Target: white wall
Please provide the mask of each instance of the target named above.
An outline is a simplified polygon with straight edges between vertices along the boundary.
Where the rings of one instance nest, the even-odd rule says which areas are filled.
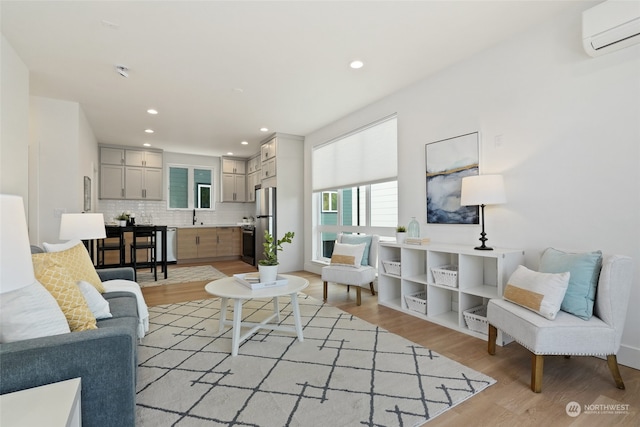
[[[0,76],[1,105],[0,110],[0,193],[17,195],[22,196],[26,208],[28,204],[28,184],[29,178],[27,161],[28,157],[28,145],[29,125],[27,112],[29,103],[29,71],[24,63],[2,34],[0,42]]]
[[[60,214],[64,212],[75,213],[82,212],[84,207],[84,176],[92,177],[97,160],[97,143],[80,105],[74,102],[31,96],[30,101],[30,134],[32,178],[37,179],[37,187],[32,189],[31,200],[36,200],[35,205],[30,206],[30,211],[37,219],[37,229],[30,229],[30,237],[33,242],[39,244],[43,242],[58,242]]]
[[[420,219],[422,234],[436,240],[475,246],[481,230],[476,226],[426,225],[426,214],[424,149],[426,143],[478,130],[481,137],[481,173],[502,173],[506,181],[508,204],[486,208],[488,245],[526,249],[526,265],[536,269],[541,251],[548,246],[574,250],[595,250],[632,256],[635,264],[635,277],[619,361],[640,370],[640,243],[640,48],[636,46],[596,58],[589,58],[581,47],[581,10],[574,9],[529,32],[445,70],[307,136],[305,153],[306,187],[305,206],[311,206],[310,147],[394,112],[398,113],[399,181],[399,221],[406,224],[413,215]],[[311,211],[307,207],[306,259],[311,259]]]

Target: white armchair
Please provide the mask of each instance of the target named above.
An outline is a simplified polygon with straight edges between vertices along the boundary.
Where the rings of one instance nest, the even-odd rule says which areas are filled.
[[[357,294],[356,298],[357,306],[361,305],[361,287],[368,285],[372,295],[375,295],[374,284],[377,271],[377,252],[379,236],[375,235],[371,235],[371,241],[368,250],[368,254],[365,254],[368,259],[367,265],[361,265],[357,267],[338,265],[330,265],[322,268],[323,292],[323,299],[326,303],[328,295],[328,282],[345,285],[347,285],[347,291],[349,291],[351,285],[356,286],[356,290]],[[351,243],[353,239],[364,236],[360,235],[345,235],[339,232],[337,239],[337,243]]]
[[[487,315],[489,326],[488,352],[493,356],[496,351],[497,328],[509,335],[532,353],[531,389],[538,394],[542,390],[543,360],[545,355],[583,356],[606,356],[610,371],[619,389],[625,389],[618,367],[616,355],[619,349],[624,326],[632,280],[633,271],[631,259],[625,256],[610,255],[604,256],[598,282],[593,316],[589,320],[585,320],[563,311],[558,312],[555,320],[550,320],[518,305],[502,299],[491,299],[488,304]]]

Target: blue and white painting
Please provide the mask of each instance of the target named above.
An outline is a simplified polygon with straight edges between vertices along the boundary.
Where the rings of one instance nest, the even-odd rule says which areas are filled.
[[[479,150],[478,133],[476,132],[430,143],[425,145],[426,170],[427,223],[436,224],[479,224],[479,206],[461,206],[460,201],[462,177],[479,175]]]

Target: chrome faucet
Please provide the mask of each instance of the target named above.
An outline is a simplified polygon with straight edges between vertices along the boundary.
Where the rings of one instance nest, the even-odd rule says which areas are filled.
[[[194,209],[193,208],[192,224],[192,225],[196,225],[197,218],[196,215],[196,210]]]

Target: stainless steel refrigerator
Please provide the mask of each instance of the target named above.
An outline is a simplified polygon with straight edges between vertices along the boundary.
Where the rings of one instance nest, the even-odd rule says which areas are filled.
[[[268,187],[266,188],[256,188],[256,192],[255,239],[255,256],[256,262],[265,258],[263,252],[264,234],[267,230],[275,238],[277,238],[276,223],[276,187]]]

